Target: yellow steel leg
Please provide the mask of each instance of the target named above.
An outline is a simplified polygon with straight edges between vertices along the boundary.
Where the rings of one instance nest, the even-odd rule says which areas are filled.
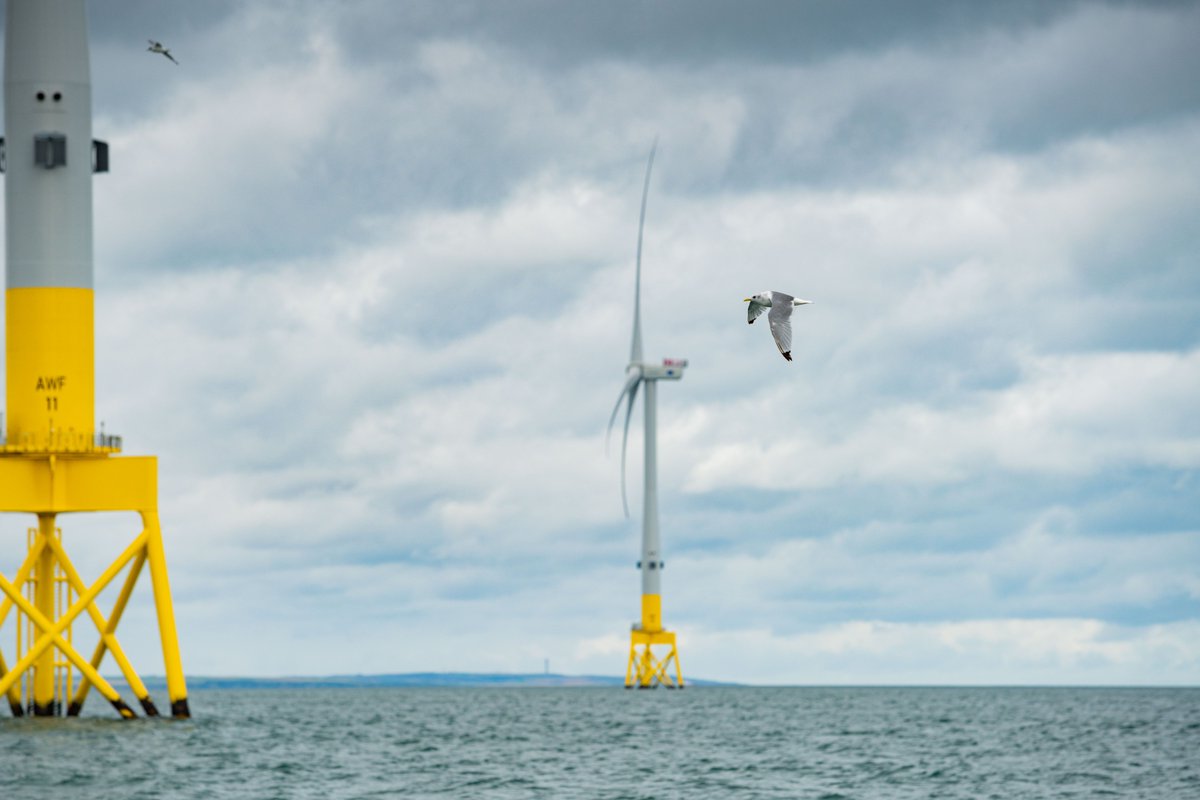
[[[33,716],[54,716],[56,712],[54,649],[47,647],[34,663],[32,710]],[[47,619],[53,621],[56,616],[54,585],[55,553],[50,547],[44,547],[38,559],[35,575],[34,606]],[[39,531],[38,536],[44,543],[55,537],[55,514],[38,514]]]
[[[671,655],[668,660],[676,662],[676,676],[674,676],[674,684],[667,684],[667,688],[683,688],[683,668],[679,663],[679,652],[673,644],[671,646]]]
[[[150,510],[141,513],[147,536],[147,553],[154,593],[172,716],[178,718],[190,717],[186,688],[179,648],[161,533],[157,512]]]
[[[19,587],[25,584],[38,561],[45,546],[44,540],[39,535],[28,552],[25,559],[14,578],[14,585]],[[7,690],[6,695],[13,715],[19,717],[25,715],[21,699],[20,686],[16,679],[17,674]],[[0,626],[3,625],[13,605],[11,598],[6,597],[0,607]],[[4,678],[9,671],[1,652],[0,655],[0,679]]]
[[[7,697],[11,711],[14,717],[22,717],[24,713],[21,702],[19,687],[14,681],[7,692]],[[0,679],[4,678],[8,671],[8,667],[1,651],[0,653]]]

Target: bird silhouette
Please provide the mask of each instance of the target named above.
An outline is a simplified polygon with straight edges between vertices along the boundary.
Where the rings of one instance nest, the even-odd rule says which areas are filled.
[[[172,56],[168,48],[154,40],[148,40],[150,46],[147,49],[148,51],[161,54],[178,66],[178,61]]]

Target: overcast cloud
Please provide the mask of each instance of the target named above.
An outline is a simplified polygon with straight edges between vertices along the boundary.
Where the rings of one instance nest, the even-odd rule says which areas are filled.
[[[90,3],[95,135],[111,143],[112,173],[96,178],[97,414],[133,453],[159,456],[161,507],[186,671],[200,676],[478,670],[620,674],[638,604],[638,520],[622,516],[617,456],[605,453],[604,426],[622,384],[632,319],[633,261],[644,158],[658,136],[644,247],[643,322],[647,357],[688,357],[688,375],[658,392],[665,622],[678,631],[685,675],[753,683],[1195,683],[1200,680],[1200,179],[1200,4],[1193,2],[749,2],[138,2]],[[795,315],[794,363],[781,360],[765,330],[745,325],[742,298],[768,288],[813,299]],[[83,572],[99,570],[135,532],[129,515],[62,520]],[[122,642],[144,672],[160,672],[147,589],[122,624]],[[631,504],[640,509],[640,424],[629,454]],[[179,66],[144,50],[147,37],[167,43]],[[11,545],[28,521],[7,516],[0,523]]]

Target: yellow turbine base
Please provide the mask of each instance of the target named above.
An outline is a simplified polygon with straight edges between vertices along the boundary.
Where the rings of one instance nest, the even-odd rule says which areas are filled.
[[[625,688],[653,689],[661,684],[671,689],[685,688],[678,656],[675,633],[661,628],[661,596],[656,594],[642,594],[642,622],[631,631],[631,644],[625,683]],[[661,656],[653,650],[656,646],[669,649]],[[670,674],[673,665],[674,675]]]
[[[44,455],[40,456],[0,456],[0,512],[36,513],[39,524],[25,559],[11,580],[0,572],[0,627],[14,606],[32,627],[27,643],[18,642],[16,661],[10,668],[0,648],[0,696],[5,696],[14,716],[23,716],[26,704],[35,715],[52,715],[65,708],[69,716],[77,715],[93,685],[124,718],[136,716],[117,691],[98,671],[104,656],[110,652],[146,715],[156,717],[159,713],[116,638],[116,628],[144,565],[149,567],[160,635],[172,717],[190,717],[157,509],[157,462],[153,457],[131,457]],[[61,512],[134,511],[141,516],[143,530],[89,587],[78,574],[56,531],[56,518]],[[89,660],[74,647],[70,626],[84,614],[96,625],[100,638]],[[123,571],[126,580],[107,619],[97,606],[97,597]],[[53,680],[54,667],[68,663],[81,674],[79,685],[74,691]],[[68,583],[71,592],[66,603],[57,603],[49,590],[52,581]],[[25,677],[32,694],[22,704],[21,683]],[[36,598],[26,597],[31,584]]]
[[[625,684],[626,688],[650,689],[662,685],[670,689],[681,689],[685,686],[682,675],[677,651],[675,633],[667,631],[649,632],[634,630],[631,634],[631,644]],[[663,656],[654,651],[655,645],[668,648]],[[670,674],[673,666],[675,675]]]

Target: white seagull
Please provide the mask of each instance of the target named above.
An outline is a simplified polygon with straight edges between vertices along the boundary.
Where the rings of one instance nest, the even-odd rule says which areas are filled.
[[[163,55],[177,65],[179,64],[171,54],[168,48],[164,47],[161,43],[154,40],[148,40],[150,46],[146,49],[151,52],[158,53]]]
[[[786,360],[791,361],[791,327],[790,318],[794,307],[811,303],[811,301],[797,298],[777,291],[765,291],[743,300],[748,303],[748,323],[753,324],[756,318],[769,308],[768,319],[770,328],[779,351]]]

